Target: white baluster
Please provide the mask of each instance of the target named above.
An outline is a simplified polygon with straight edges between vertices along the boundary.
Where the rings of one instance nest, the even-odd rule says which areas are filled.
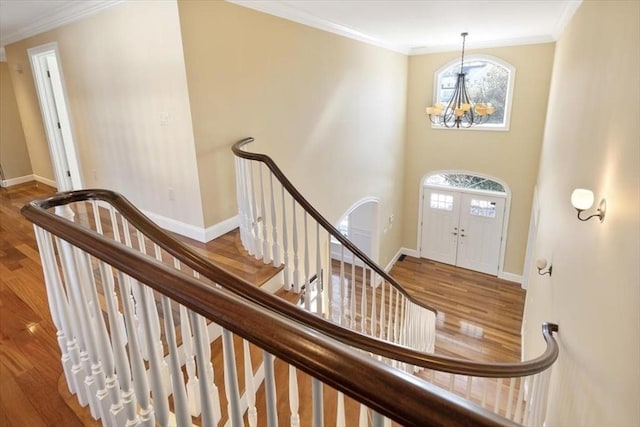
[[[483,378],[483,387],[482,396],[481,405],[483,408],[486,407],[486,403],[488,387],[488,383],[490,380],[490,378]]]
[[[275,195],[273,187],[273,174],[270,170],[270,199],[272,235],[273,244],[272,245],[272,253],[273,263],[274,267],[279,268],[281,264],[281,260],[279,247],[278,240],[277,225],[276,208]]]
[[[361,332],[365,334],[367,333],[366,327],[367,307],[367,268],[364,264],[362,270],[363,273],[361,289],[361,305],[360,309],[361,319]]]
[[[296,201],[292,197],[292,238],[293,260],[294,265],[293,274],[293,288],[295,293],[300,293],[300,285],[299,278],[300,274],[299,269],[299,256],[298,239],[298,235],[296,215]]]
[[[316,272],[317,276],[316,285],[316,313],[321,314],[323,311],[323,304],[324,300],[323,296],[324,292],[323,285],[323,276],[320,245],[320,225],[316,221]]]
[[[324,417],[323,390],[323,383],[315,378],[312,378],[312,390],[313,412],[313,420],[312,427],[324,427]]]
[[[277,400],[276,387],[274,369],[274,356],[265,351],[263,353],[265,377],[265,395],[266,401],[267,423],[267,427],[278,427],[277,406],[276,404]]]
[[[377,303],[376,301],[377,297],[377,291],[375,283],[376,278],[377,274],[375,271],[371,270],[371,287],[372,297],[370,329],[370,335],[374,338],[377,334]]]
[[[121,324],[124,320],[119,312],[114,280],[113,276],[113,272],[110,265],[100,261],[99,265],[104,291],[111,334],[111,344],[114,356],[115,370],[120,388],[115,391],[117,402],[112,405],[110,410],[112,417],[112,421],[113,425],[137,425],[139,422],[136,412],[136,399],[131,382],[131,373],[129,367],[129,360],[126,351],[126,337],[121,336],[127,332]]]
[[[282,203],[282,221],[283,225],[282,229],[283,239],[283,249],[284,267],[283,271],[284,279],[284,288],[287,290],[291,290],[292,282],[290,278],[289,258],[288,249],[288,226],[286,218],[286,213],[285,192],[284,185],[281,185]]]
[[[106,379],[97,352],[96,345],[96,339],[92,325],[92,320],[88,310],[87,298],[86,298],[83,285],[80,281],[76,260],[74,248],[67,242],[62,240],[58,240],[62,260],[62,264],[70,291],[73,310],[78,316],[80,334],[83,340],[84,350],[81,345],[81,359],[83,363],[86,376],[84,381],[89,399],[89,404],[92,416],[96,419],[100,418],[104,415],[97,399],[97,392],[105,387]]]
[[[234,156],[235,168],[236,190],[236,196],[238,208],[238,216],[240,237],[243,245],[246,247],[245,234],[245,223],[244,200],[242,178],[242,172],[240,164],[241,158]]]
[[[99,303],[98,295],[96,287],[95,278],[92,272],[92,265],[90,256],[83,252],[79,252],[76,258],[78,262],[80,277],[88,292],[88,306],[91,310],[90,315],[93,319],[93,329],[95,333],[96,345],[96,358],[102,362],[105,379],[105,383],[103,388],[99,388],[96,396],[101,407],[103,425],[111,425],[111,410],[112,406],[117,406],[120,402],[120,388],[115,374],[114,357],[109,339],[109,335]],[[110,299],[104,285],[104,275],[102,275],[103,291],[106,300]]]
[[[44,275],[48,301],[53,321],[57,330],[57,339],[61,352],[61,360],[66,381],[69,391],[73,394],[77,393],[80,389],[73,374],[74,361],[72,360],[69,345],[73,341],[73,333],[69,324],[68,304],[66,298],[60,295],[65,293],[64,292],[59,274],[52,244],[49,233],[34,224],[34,232],[38,246]],[[79,362],[79,353],[76,351],[75,357],[77,358],[75,365],[77,369],[81,369]]]
[[[522,417],[522,413],[524,400],[525,378],[521,377],[519,380],[519,390],[517,399],[515,415],[514,416],[513,421],[517,423],[521,423]]]
[[[509,385],[509,389],[507,401],[507,407],[505,415],[506,418],[511,419],[512,413],[513,402],[513,398],[515,387],[516,378],[511,378],[510,381]]]
[[[369,425],[368,408],[364,404],[360,404],[359,419],[359,424],[358,422],[359,427],[368,427]]]
[[[253,163],[251,160],[248,164],[249,171],[250,193],[251,218],[252,222],[252,235],[254,244],[253,245],[255,252],[255,258],[260,259],[263,257],[261,243],[260,245],[259,226],[259,217],[254,186],[255,181],[254,180]]]
[[[333,301],[334,297],[333,292],[333,275],[332,271],[333,267],[333,261],[330,248],[331,242],[331,234],[327,231],[327,240],[329,243],[329,257],[328,257],[326,281],[327,285],[326,296],[326,308],[324,311],[328,319],[331,320],[333,315]]]
[[[503,380],[504,379],[500,378],[497,381],[497,387],[494,405],[493,412],[497,414],[499,414],[499,406],[501,397]]]
[[[228,416],[232,426],[239,426],[243,424],[242,419],[242,413],[240,407],[240,395],[238,383],[238,378],[234,346],[232,333],[226,329],[222,330],[223,351],[224,355],[223,360],[224,364],[225,394],[228,402],[227,409]],[[251,373],[245,373],[245,375],[251,375]]]
[[[527,391],[529,392],[526,401],[526,407],[524,413],[523,421],[523,425],[528,426],[532,426],[532,414],[536,401],[535,397],[538,390],[539,384],[539,376],[540,375],[536,374],[531,377],[532,379],[530,383],[532,387]]]
[[[149,301],[150,296],[143,285],[133,279],[133,288],[137,286],[141,287],[139,294],[141,299],[138,305],[142,312],[140,318],[144,329],[147,348],[149,352],[149,365],[150,369],[149,373],[151,389],[154,402],[156,417],[159,424],[163,426],[168,425],[168,416],[169,410],[163,378],[164,365],[162,355],[158,353],[158,349],[154,341],[156,338],[153,330],[155,321],[151,308],[152,301]]]
[[[180,366],[177,343],[175,332],[175,325],[171,305],[171,300],[167,297],[163,295],[161,298],[163,313],[164,327],[168,350],[168,358],[170,366],[172,394],[173,395],[174,409],[176,420],[178,426],[189,426],[191,423],[191,419],[187,394],[185,387],[183,373]]]
[[[140,407],[140,425],[147,427],[155,427],[155,414],[150,402],[148,379],[139,343],[138,331],[134,314],[131,290],[130,278],[118,270],[118,279],[124,313],[126,329],[128,335],[129,349],[129,360],[131,368],[135,397]]]
[[[383,278],[380,285],[378,286],[381,292],[380,313],[380,321],[379,319],[380,327],[380,333],[379,335],[380,339],[385,339],[385,331],[386,313],[385,290],[385,282]]]
[[[340,259],[339,282],[339,294],[338,299],[340,310],[339,317],[337,323],[342,325],[345,321],[345,303],[346,299],[345,280],[344,257],[344,247],[341,243],[340,248]]]
[[[290,419],[290,423],[291,427],[300,427],[300,418],[298,412],[299,407],[298,384],[296,370],[295,366],[289,365],[289,393]]]
[[[195,417],[199,416],[201,412],[201,406],[199,390],[199,380],[196,374],[196,367],[192,339],[192,333],[190,325],[189,315],[186,307],[180,305],[180,324],[182,340],[182,346],[185,358],[185,364],[188,378],[187,385],[187,393],[191,415]]]
[[[261,207],[262,227],[262,244],[263,262],[266,264],[272,263],[272,259],[270,255],[270,246],[268,240],[268,231],[267,227],[268,223],[268,219],[265,201],[263,179],[263,164],[260,162],[259,167],[260,198]]]
[[[308,235],[307,212],[303,210],[304,234],[304,290],[304,297],[305,309],[310,312],[311,308],[311,297],[312,289],[311,291],[310,273],[309,244]]]
[[[355,281],[356,277],[355,268],[355,256],[356,255],[352,254],[351,259],[351,266],[350,289],[351,293],[350,300],[350,328],[355,330],[356,326],[356,285]]]
[[[213,369],[211,365],[210,348],[206,325],[203,318],[193,311],[189,310],[190,319],[194,334],[196,361],[198,372],[200,376],[199,386],[200,390],[201,412],[203,425],[208,426],[213,425],[217,425],[221,418],[221,411],[218,390],[214,382]]]
[[[346,427],[346,425],[344,395],[342,392],[338,392],[337,395],[337,403],[336,426],[338,427]]]
[[[387,341],[394,342],[396,338],[394,333],[393,324],[395,320],[394,307],[394,299],[395,289],[390,283],[389,288],[389,297],[388,308],[389,306],[387,321],[387,326],[386,337]]]
[[[251,360],[251,356],[249,343],[247,340],[243,340],[244,366],[245,388],[245,393],[247,405],[247,416],[249,424],[249,427],[257,427],[257,411],[255,405],[256,401],[256,397],[254,381],[254,374]]]
[[[473,377],[469,376],[467,376],[465,395],[465,397],[467,400],[471,400],[472,383]]]

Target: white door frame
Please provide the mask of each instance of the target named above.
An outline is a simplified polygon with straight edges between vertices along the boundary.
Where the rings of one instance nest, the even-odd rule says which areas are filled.
[[[68,108],[67,95],[59,59],[59,50],[56,41],[32,48],[27,50],[29,56],[43,121],[58,191],[65,191],[83,188],[80,170],[78,154],[73,135],[73,129]],[[56,67],[51,70],[49,78],[46,59],[53,56],[55,60]],[[56,142],[58,139],[57,132],[61,133],[62,147]],[[68,168],[68,174],[63,165],[65,160]],[[47,90],[49,84],[51,89]]]
[[[508,236],[508,229],[511,200],[511,191],[508,185],[503,181],[494,177],[480,173],[462,170],[436,170],[424,174],[420,180],[418,207],[418,228],[416,248],[419,255],[421,252],[421,245],[424,190],[425,187],[441,189],[449,191],[455,191],[474,194],[495,195],[495,193],[481,190],[425,184],[426,179],[430,176],[438,174],[455,173],[472,175],[492,180],[502,185],[506,193],[505,208],[502,232],[502,241],[500,247],[498,273],[497,277],[503,279],[513,281],[516,275],[512,273],[504,273],[504,261],[506,249],[506,244]]]

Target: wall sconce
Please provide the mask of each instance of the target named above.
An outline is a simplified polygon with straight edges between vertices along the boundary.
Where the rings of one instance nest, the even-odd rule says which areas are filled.
[[[552,274],[552,265],[549,265],[547,271],[541,271],[547,267],[547,260],[543,258],[537,260],[536,265],[538,272],[540,275],[544,275],[548,274],[550,277]]]
[[[587,189],[575,189],[571,196],[571,202],[573,206],[577,211],[577,217],[582,221],[586,221],[594,217],[600,218],[600,222],[604,221],[606,210],[606,201],[603,197],[600,202],[596,213],[584,218],[580,217],[583,211],[592,207],[594,200],[594,196],[592,191]]]

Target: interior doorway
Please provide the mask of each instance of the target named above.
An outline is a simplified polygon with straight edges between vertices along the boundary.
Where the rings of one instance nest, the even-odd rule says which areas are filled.
[[[376,263],[379,255],[378,230],[378,219],[379,201],[374,198],[365,198],[353,205],[342,217],[338,223],[337,227],[339,231]],[[339,259],[343,256],[344,262],[353,263],[353,255],[347,250],[342,251],[342,245],[336,240],[332,238],[331,245],[331,254],[332,258]],[[362,266],[362,263],[357,259],[354,264]]]
[[[497,276],[499,275],[504,255],[504,241],[506,237],[508,194],[503,185],[491,179],[472,174],[455,172],[457,173],[442,173],[431,175],[423,181],[419,245],[421,257],[456,266]]]
[[[44,45],[28,49],[29,56],[43,121],[58,191],[64,191],[83,188],[77,153],[74,141],[62,71],[60,65],[57,43],[50,43]]]

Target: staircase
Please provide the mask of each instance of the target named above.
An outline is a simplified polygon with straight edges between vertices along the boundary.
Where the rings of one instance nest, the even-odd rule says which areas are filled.
[[[291,304],[228,272],[158,228],[121,196],[106,190],[86,190],[64,193],[30,203],[21,211],[35,226],[52,318],[56,327],[66,385],[104,426],[203,425],[383,426],[390,425],[542,425],[551,366],[559,354],[552,324],[542,326],[548,346],[546,352],[535,360],[512,364],[487,364],[432,355],[435,332],[435,310],[413,299],[393,278],[359,251],[301,197],[269,157],[245,152],[249,139],[235,145],[242,242],[254,257],[282,269],[282,284],[302,297],[300,305]],[[333,236],[365,266],[357,268],[341,259],[330,262],[327,242]]]

